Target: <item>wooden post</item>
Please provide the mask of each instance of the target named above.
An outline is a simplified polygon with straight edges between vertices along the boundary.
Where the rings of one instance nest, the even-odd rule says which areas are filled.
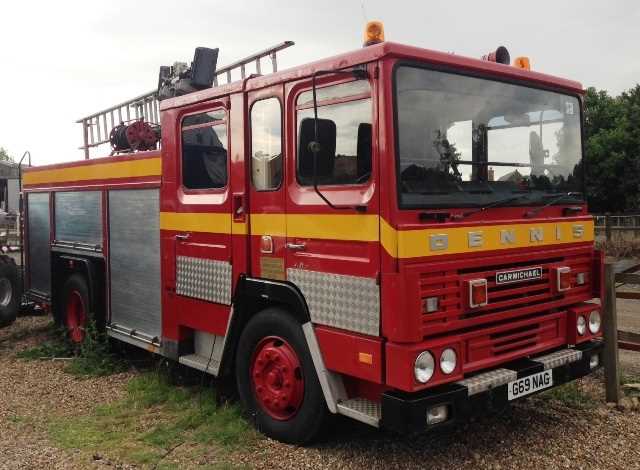
[[[605,233],[606,241],[610,243],[612,235],[611,225],[612,221],[611,220],[611,216],[607,213],[605,216]]]
[[[620,398],[620,384],[618,354],[617,321],[615,277],[614,263],[608,260],[605,264],[605,293],[603,313],[604,353],[604,359],[603,357],[605,376],[606,402],[612,402],[619,403]]]

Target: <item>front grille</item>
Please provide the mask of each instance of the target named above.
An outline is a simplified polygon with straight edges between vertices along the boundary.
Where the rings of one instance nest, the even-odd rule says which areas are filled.
[[[459,330],[466,331],[509,320],[555,313],[572,303],[590,298],[591,284],[592,250],[583,248],[552,250],[546,252],[495,256],[428,264],[422,266],[419,275],[420,296],[423,301],[430,297],[439,297],[439,311],[422,314],[423,337]],[[479,278],[487,279],[488,295],[488,304],[483,307],[471,309],[467,304],[466,281]],[[496,284],[496,272],[527,268],[542,267],[542,278],[506,284]],[[556,266],[570,266],[572,274],[572,289],[559,293],[554,288],[552,270]],[[576,286],[575,279],[578,272],[586,272],[586,283],[581,286]],[[521,347],[534,336],[519,336],[514,332]],[[509,344],[504,344],[505,350],[509,350]]]
[[[507,323],[487,330],[471,331],[462,335],[462,346],[465,350],[463,367],[466,373],[494,364],[498,361],[503,362],[564,344],[566,336],[566,313],[562,311],[541,317],[518,321],[513,323]]]

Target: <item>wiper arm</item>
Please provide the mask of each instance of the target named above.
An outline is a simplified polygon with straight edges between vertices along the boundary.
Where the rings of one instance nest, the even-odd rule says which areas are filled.
[[[552,205],[566,197],[571,197],[580,196],[583,194],[580,192],[568,192],[564,193],[558,194],[554,196],[550,195],[546,196],[553,198],[545,204],[529,211],[525,212],[524,217],[532,217],[536,215],[546,208]]]
[[[529,193],[526,193],[497,200],[487,205],[464,213],[459,215],[454,219],[460,220],[465,218],[476,213],[483,212],[491,208],[502,206],[518,200],[523,199],[529,197]]]

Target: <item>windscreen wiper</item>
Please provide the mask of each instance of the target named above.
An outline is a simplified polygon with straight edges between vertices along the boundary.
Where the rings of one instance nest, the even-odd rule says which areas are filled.
[[[523,199],[529,197],[530,193],[520,194],[515,196],[511,196],[507,198],[500,199],[480,208],[460,214],[452,218],[459,220],[463,219],[467,217],[476,213],[483,212],[491,208],[502,206],[518,200]]]
[[[556,203],[566,197],[571,197],[580,196],[583,194],[580,192],[565,192],[567,193],[555,194],[550,194],[545,197],[552,197],[552,199],[545,204],[529,211],[525,212],[524,217],[532,217],[536,215],[546,208]]]

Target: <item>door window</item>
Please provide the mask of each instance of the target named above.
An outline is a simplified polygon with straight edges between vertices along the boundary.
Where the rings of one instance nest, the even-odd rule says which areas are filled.
[[[277,98],[269,98],[254,103],[251,109],[251,151],[252,179],[254,187],[259,191],[278,189],[282,179],[282,170],[283,164],[282,149],[281,103]]]
[[[372,166],[371,157],[372,110],[369,84],[365,81],[357,81],[326,87],[318,90],[318,122],[316,127],[314,119],[313,103],[309,101],[309,92],[302,93],[298,98],[297,108],[298,136],[297,179],[301,185],[313,185],[314,156],[309,147],[309,143],[315,139],[315,132],[318,128],[318,138],[320,146],[315,167],[318,183],[324,185],[339,185],[364,183],[369,180]]]
[[[182,182],[184,187],[188,189],[214,189],[226,187],[227,182],[228,139],[226,114],[224,110],[216,110],[187,116],[182,120]]]

